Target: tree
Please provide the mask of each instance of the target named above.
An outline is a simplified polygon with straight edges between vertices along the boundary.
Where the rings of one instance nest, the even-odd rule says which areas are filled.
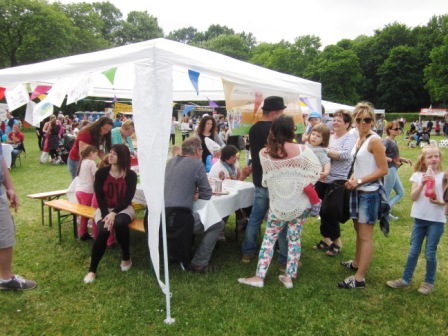
[[[125,45],[157,38],[163,37],[163,30],[159,27],[157,18],[151,15],[149,15],[147,11],[131,11],[128,15],[126,21],[124,21],[121,30],[118,31],[116,35],[117,39],[119,45]]]
[[[58,8],[64,12],[67,17],[71,20],[74,37],[71,42],[72,49],[70,54],[77,54],[91,52],[104,49],[114,45],[105,40],[103,36],[104,22],[102,18],[94,9],[93,5],[85,2],[73,3],[65,5],[55,4]]]
[[[208,29],[204,33],[204,37],[206,42],[207,41],[217,37],[221,35],[234,35],[235,31],[233,29],[226,27],[228,26],[222,26],[217,24],[215,25],[210,25]]]
[[[443,103],[443,105],[446,105],[448,98],[448,65],[447,61],[448,57],[448,35],[446,35],[444,41],[442,45],[433,49],[430,54],[431,63],[425,68],[424,73],[425,83],[426,81],[425,87],[428,91],[433,101]]]
[[[104,2],[97,2],[91,3],[95,11],[101,18],[103,22],[103,26],[101,30],[102,36],[112,47],[117,45],[116,35],[122,26],[123,20],[123,15],[121,11],[111,3],[108,1]]]
[[[232,57],[241,60],[247,60],[249,55],[249,49],[246,44],[242,37],[238,35],[227,35],[223,34],[202,43],[200,47],[210,50]]]
[[[197,29],[191,26],[189,27],[183,28],[173,31],[168,34],[167,38],[171,40],[186,44],[197,43],[198,43],[202,42],[203,38],[203,34],[199,33]]]
[[[70,55],[72,51],[72,42],[74,38],[74,32],[69,19],[65,15],[54,6],[48,6],[46,0],[0,0],[0,67],[6,67],[27,64],[59,57]]]
[[[362,77],[362,72],[359,64],[359,60],[355,53],[351,50],[346,50],[335,45],[330,45],[325,48],[314,65],[309,66],[306,75],[307,78],[311,78],[322,83],[322,97],[327,100],[350,104],[354,104],[358,102],[359,98],[356,88]]]
[[[307,35],[303,36],[296,37],[294,44],[291,45],[291,53],[290,57],[291,61],[291,67],[288,73],[299,76],[303,77],[307,67],[316,62],[317,59],[320,53],[319,49],[321,46],[320,38],[314,35]]]
[[[389,56],[379,68],[378,73],[379,82],[378,87],[378,93],[379,97],[375,105],[386,110],[399,112],[414,111],[425,104],[421,100],[420,94],[423,90],[423,75],[422,70],[419,66],[419,61],[415,48],[407,46],[399,46],[394,48],[390,51]]]

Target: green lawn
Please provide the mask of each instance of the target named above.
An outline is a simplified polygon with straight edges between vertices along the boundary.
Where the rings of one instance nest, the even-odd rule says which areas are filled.
[[[165,298],[150,270],[146,241],[143,233],[131,232],[131,248],[133,267],[128,273],[122,273],[119,268],[120,254],[117,248],[107,251],[99,267],[97,280],[89,286],[81,282],[88,269],[92,242],[74,241],[71,225],[63,225],[63,243],[58,245],[57,228],[41,225],[40,202],[26,198],[27,194],[66,188],[71,180],[66,166],[40,165],[36,138],[34,132],[25,132],[27,157],[22,157],[22,166],[12,169],[11,174],[20,200],[20,210],[14,216],[17,226],[17,241],[13,264],[15,272],[38,282],[38,288],[28,292],[0,292],[0,335],[173,335],[418,335],[448,335],[448,307],[446,300],[448,293],[448,257],[446,236],[442,238],[438,251],[439,263],[435,291],[429,296],[423,296],[416,291],[424,278],[425,262],[422,257],[417,267],[411,289],[400,291],[387,288],[384,282],[401,276],[407,256],[412,222],[410,216],[409,178],[413,171],[408,165],[399,170],[407,194],[393,213],[401,218],[392,222],[390,235],[387,239],[376,227],[374,257],[368,272],[366,290],[353,291],[337,289],[335,284],[351,274],[339,265],[340,261],[352,258],[354,253],[354,230],[348,221],[342,228],[343,249],[339,256],[331,258],[319,251],[312,250],[312,246],[320,240],[318,220],[309,218],[305,224],[302,240],[303,264],[292,290],[286,290],[278,280],[277,262],[275,258],[268,273],[263,290],[238,284],[236,278],[255,274],[256,260],[248,265],[241,264],[239,248],[244,234],[236,241],[234,231],[234,217],[227,224],[227,242],[218,244],[211,262],[222,265],[222,271],[217,274],[200,275],[182,272],[177,266],[170,267],[171,299],[171,315],[177,321],[172,325],[165,325]],[[401,155],[415,161],[420,149],[401,146]],[[178,133],[177,145],[181,139]]]

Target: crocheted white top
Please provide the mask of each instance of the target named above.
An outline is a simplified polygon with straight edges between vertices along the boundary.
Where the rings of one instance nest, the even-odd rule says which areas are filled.
[[[308,185],[317,182],[322,167],[316,155],[307,147],[303,147],[298,156],[292,158],[281,160],[274,160],[262,150],[260,152],[260,160],[263,170],[262,185],[269,189],[270,209],[277,218],[288,221],[299,217],[307,209],[311,207],[309,199],[303,190]]]

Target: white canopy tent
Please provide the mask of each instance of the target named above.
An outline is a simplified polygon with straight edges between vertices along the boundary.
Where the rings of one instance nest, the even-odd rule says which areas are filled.
[[[219,100],[224,98],[222,79],[276,92],[280,95],[285,94],[295,94],[299,97],[307,97],[320,111],[321,84],[270,70],[206,50],[163,39],[156,39],[148,41],[102,51],[57,59],[41,63],[0,70],[0,87],[11,89],[20,84],[27,83],[52,84],[62,79],[72,82],[88,75],[91,88],[88,95],[95,96],[126,98],[132,98],[136,132],[139,143],[139,163],[141,175],[141,182],[147,202],[149,227],[148,238],[152,260],[158,279],[159,275],[158,234],[163,201],[165,163],[167,159],[173,100]],[[188,70],[199,72],[199,95],[195,90],[188,77]],[[113,85],[100,73],[113,67],[117,67],[116,79]],[[166,295],[169,289],[159,280],[159,282]]]

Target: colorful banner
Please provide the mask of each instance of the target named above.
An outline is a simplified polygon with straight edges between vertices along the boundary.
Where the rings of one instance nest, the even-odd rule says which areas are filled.
[[[296,134],[304,133],[305,129],[299,95],[287,94],[273,90],[269,90],[231,82],[223,79],[223,85],[226,102],[227,116],[230,130],[233,135],[247,135],[252,125],[262,118],[262,113],[261,107],[265,98],[271,96],[281,96],[284,100],[286,108],[284,113],[293,116],[296,126]]]
[[[52,88],[51,86],[39,85],[35,87],[33,91],[30,99],[32,100],[46,93]]]
[[[32,125],[34,126],[38,126],[40,122],[49,116],[54,113],[54,106],[47,100],[49,99],[44,99],[44,100],[33,106]]]
[[[18,86],[13,89],[7,89],[5,92],[6,100],[8,104],[9,110],[11,112],[20,107],[26,104],[27,104],[30,99],[30,97],[25,85],[21,84],[18,85]]]

